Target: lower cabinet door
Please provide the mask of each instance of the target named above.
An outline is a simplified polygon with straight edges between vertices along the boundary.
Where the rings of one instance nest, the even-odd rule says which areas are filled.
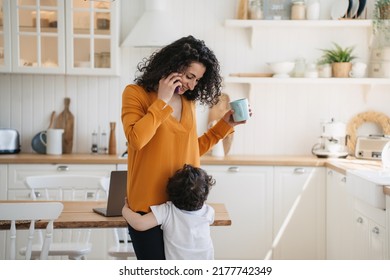
[[[215,252],[215,259],[264,259],[269,252],[272,240],[272,187],[273,167],[243,166],[215,166],[201,166],[216,180],[216,184],[211,190],[207,202],[224,203],[232,221],[232,226],[212,226],[211,231]]]
[[[274,213],[273,236],[273,259],[326,259],[326,254],[325,244],[326,236],[325,218],[326,210],[325,205],[326,201],[325,194],[325,168],[306,167],[276,166],[274,172],[274,203],[273,207]]]

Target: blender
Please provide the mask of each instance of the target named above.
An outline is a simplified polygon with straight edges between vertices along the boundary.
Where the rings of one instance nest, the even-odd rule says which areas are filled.
[[[312,148],[312,153],[318,157],[321,158],[335,157],[338,158],[344,158],[348,156],[348,152],[346,146],[346,125],[341,122],[337,122],[332,118],[330,122],[325,122],[321,123],[322,134],[319,138],[319,142],[315,144]]]

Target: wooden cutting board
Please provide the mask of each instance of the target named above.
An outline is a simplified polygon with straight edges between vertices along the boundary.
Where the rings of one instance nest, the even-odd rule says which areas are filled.
[[[228,110],[230,110],[230,98],[228,94],[224,93],[220,96],[220,101],[214,106],[209,110],[208,123],[208,127],[210,127],[215,124],[215,122],[221,119]],[[227,155],[230,149],[232,142],[233,138],[233,134],[230,134],[224,138],[223,141],[224,152],[226,156]]]
[[[72,153],[73,142],[74,128],[74,117],[72,113],[71,113],[69,109],[70,103],[70,98],[66,98],[65,97],[64,102],[65,107],[63,111],[57,116],[55,128],[59,128],[64,129],[63,138],[63,152],[64,154],[68,154]]]

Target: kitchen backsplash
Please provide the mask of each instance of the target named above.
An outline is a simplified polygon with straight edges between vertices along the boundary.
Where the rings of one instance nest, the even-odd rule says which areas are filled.
[[[319,122],[329,120],[333,117],[341,121],[347,122],[358,113],[370,110],[380,111],[390,116],[390,101],[389,86],[384,85],[366,86],[355,84],[311,84],[257,84],[250,86],[246,84],[226,84],[224,90],[233,99],[248,96],[254,116],[245,125],[237,126],[230,154],[285,155],[307,155],[311,153],[311,148],[321,134]],[[117,150],[121,154],[126,148],[120,119],[121,97],[124,87],[133,80],[137,63],[144,57],[150,55],[155,49],[123,47],[121,51],[121,75],[117,77],[67,76],[62,75],[0,74],[0,127],[11,127],[17,129],[21,136],[22,152],[32,152],[31,139],[38,132],[47,128],[49,124],[50,114],[54,110],[59,114],[63,109],[63,97],[71,97],[70,110],[75,115],[75,127],[73,153],[87,153],[91,151],[92,131],[97,130],[109,132],[109,122],[116,122]],[[266,62],[282,60],[293,60],[301,56],[313,61],[320,56],[319,48],[331,42],[324,41],[325,36],[318,35],[319,30],[315,28],[292,32],[265,30],[260,32],[254,48],[251,47],[249,31],[245,29],[224,27],[224,19],[235,19],[237,0],[170,0],[171,4],[183,36],[190,34],[202,39],[214,50],[221,63],[222,74],[226,77],[231,73],[267,71]],[[122,1],[121,16],[121,38],[123,39],[134,24],[143,10],[143,1]],[[336,38],[340,44],[356,45],[361,60],[368,60],[368,55],[361,46],[369,39],[369,33],[356,30],[343,32]],[[198,106],[198,132],[203,133],[207,126],[208,108]],[[321,0],[321,16],[329,15],[331,1]],[[294,41],[300,44],[285,44]],[[313,36],[318,36],[318,40],[313,40]],[[333,32],[320,29],[321,32]]]

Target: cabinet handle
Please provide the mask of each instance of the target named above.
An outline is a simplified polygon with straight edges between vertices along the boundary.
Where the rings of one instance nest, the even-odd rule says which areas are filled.
[[[86,197],[87,199],[91,199],[95,197],[95,193],[93,192],[87,192]]]
[[[69,166],[58,166],[57,169],[57,171],[62,172],[69,171]]]
[[[342,177],[341,182],[345,183],[346,181],[346,177]]]
[[[334,174],[333,173],[332,170],[329,170],[328,172],[328,176],[329,174],[330,176]]]
[[[356,221],[358,221],[356,222],[362,224],[363,222],[363,218],[362,217],[358,217]]]
[[[41,197],[41,193],[39,191],[35,191],[34,194],[35,197],[34,198],[39,198]],[[33,196],[31,192],[29,194],[30,199],[31,198],[33,198],[32,196]]]
[[[231,167],[229,167],[228,170],[228,172],[235,173],[239,172],[239,167],[235,166]]]
[[[295,168],[294,171],[295,174],[304,174],[306,172],[304,168]]]
[[[372,230],[373,233],[375,234],[379,234],[380,232],[379,228],[375,226]]]

